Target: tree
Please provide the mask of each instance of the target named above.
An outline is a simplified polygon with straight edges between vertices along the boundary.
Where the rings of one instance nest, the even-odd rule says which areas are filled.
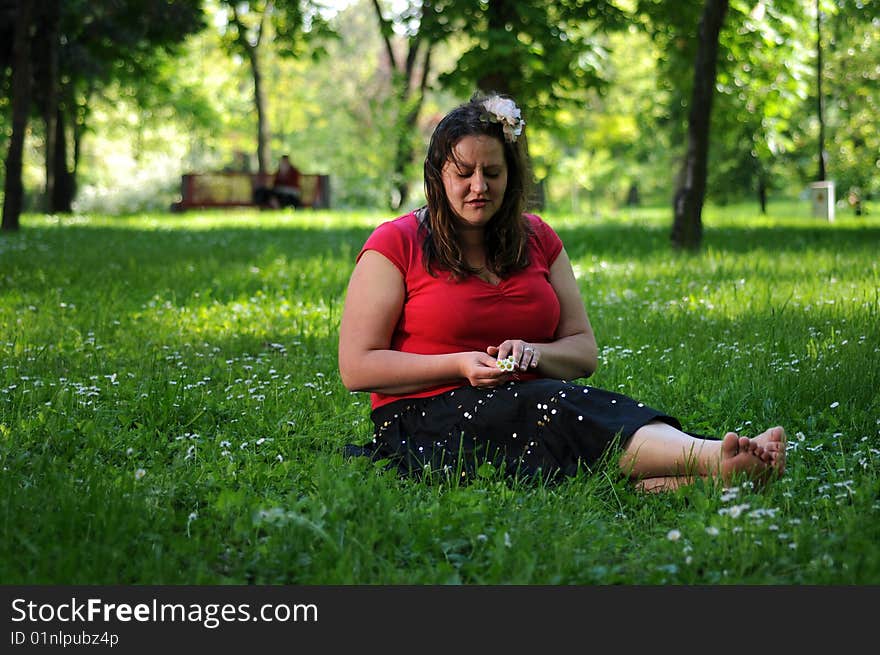
[[[586,91],[604,85],[603,67],[607,55],[597,35],[625,27],[630,22],[626,14],[613,3],[596,0],[498,0],[490,3],[467,3],[462,10],[460,31],[469,41],[470,47],[462,54],[455,69],[441,79],[464,94],[477,89],[487,92],[493,91],[512,95],[536,124],[552,128],[555,114],[559,108],[583,103]]]
[[[397,14],[390,17],[378,0],[371,0],[378,23],[389,64],[391,91],[396,111],[394,130],[395,149],[392,173],[393,194],[389,204],[395,211],[407,200],[410,185],[407,170],[414,157],[415,149],[414,132],[423,106],[432,66],[432,55],[436,46],[446,40],[460,24],[455,2],[433,1],[427,0],[408,4]],[[404,54],[400,54],[395,46],[394,35],[396,26],[402,34]]]
[[[325,37],[330,35],[329,29],[310,3],[297,0],[220,0],[226,13],[227,25],[223,41],[230,53],[241,55],[248,62],[254,87],[254,106],[257,118],[257,157],[259,174],[266,174],[271,166],[270,140],[271,136],[262,61],[265,49],[271,40],[281,54],[292,56],[302,54],[306,36]]]
[[[817,181],[826,181],[826,167],[827,153],[825,147],[825,100],[823,90],[823,59],[822,36],[822,17],[821,0],[816,0],[815,6],[816,10],[816,91],[817,105],[816,109],[819,126],[818,149],[818,168]]]
[[[880,151],[874,117],[880,98],[876,83],[880,62],[876,22],[880,16],[880,7],[855,0],[823,0],[820,4],[786,0],[734,0],[721,35],[710,157],[707,196],[722,201],[756,191],[763,212],[771,190],[798,189],[820,176],[835,180],[839,188],[859,196],[869,190],[877,158],[870,155]],[[821,73],[817,63],[821,53]],[[817,23],[821,11],[821,28]]]
[[[827,164],[830,176],[841,190],[841,195],[851,196],[856,209],[860,200],[880,194],[880,132],[877,128],[877,117],[880,110],[880,30],[880,2],[865,3],[854,0],[834,0],[823,5],[824,75],[823,93],[825,98],[824,112],[830,145],[827,149]]]
[[[43,89],[41,100],[43,122],[45,127],[45,146],[44,151],[45,173],[45,182],[44,207],[51,212],[57,204],[52,201],[56,191],[56,168],[65,164],[56,160],[58,131],[57,126],[59,107],[60,59],[60,47],[61,13],[60,2],[44,2],[44,14],[40,23],[41,34],[39,40],[46,45],[42,57],[38,57],[38,64],[42,64],[41,74],[37,75],[38,81],[36,89]]]
[[[673,204],[674,216],[671,237],[674,247],[694,250],[699,247],[702,236],[701,213],[705,195],[710,131],[710,117],[715,83],[719,36],[728,7],[728,0],[707,0],[698,29],[698,45],[694,68],[694,77],[688,123],[687,150]]]
[[[556,119],[561,108],[586,107],[591,91],[603,89],[606,81],[603,73],[608,59],[601,35],[628,25],[628,17],[612,2],[591,0],[500,0],[466,7],[463,30],[472,45],[461,57],[456,68],[443,78],[461,90],[495,92],[511,95],[522,108],[528,122],[549,130],[561,129]],[[531,201],[539,208],[545,202],[544,175],[536,175],[537,168],[532,162],[528,129],[523,138],[523,146],[530,163],[535,191]],[[580,161],[585,165],[602,158],[590,153]]]
[[[47,210],[61,212],[70,211],[76,187],[76,174],[81,142],[85,130],[91,95],[112,84],[122,84],[134,87],[150,83],[158,51],[172,50],[186,35],[203,28],[200,0],[117,0],[112,3],[94,3],[87,0],[68,0],[62,4],[54,0],[12,0],[19,16],[26,10],[35,12],[30,54],[26,62],[17,59],[2,64],[13,67],[13,77],[19,77],[18,69],[27,66],[31,98],[28,103],[27,113],[34,104],[46,124]],[[13,125],[12,143],[24,136],[15,130],[21,127],[21,123]],[[7,25],[0,25],[0,34],[9,29]],[[21,31],[15,26],[16,39]],[[0,21],[7,15],[0,12]],[[6,183],[15,186],[15,179]]]
[[[797,128],[795,117],[808,94],[812,72],[806,61],[810,48],[806,40],[806,15],[800,2],[789,0],[760,0],[756,3],[735,1],[731,4],[725,26],[721,33],[715,99],[712,112],[712,146],[709,157],[707,196],[722,202],[756,192],[761,211],[766,212],[769,192],[794,179],[784,171],[788,164],[784,157],[793,150]]]
[[[638,203],[643,199],[651,201],[660,193],[668,198],[669,186],[666,177],[673,159],[669,131],[663,127],[668,93],[657,90],[657,51],[645,33],[623,30],[597,37],[597,42],[608,54],[602,72],[610,82],[587,92],[584,101],[558,110],[554,115],[555,128],[551,131],[531,132],[529,142],[530,154],[535,165],[535,176],[544,181],[548,201],[568,204],[573,212],[581,212],[581,200],[588,200],[587,210],[596,213],[607,207]]]
[[[462,96],[470,96],[476,89],[513,95],[535,123],[550,123],[559,104],[583,98],[583,90],[599,85],[601,49],[594,46],[593,31],[597,25],[604,29],[624,24],[623,13],[611,3],[594,0],[559,0],[549,3],[539,0],[499,0],[488,3],[460,3],[439,0],[410,3],[393,19],[387,18],[378,0],[372,0],[392,68],[396,102],[399,106],[398,145],[394,168],[397,191],[393,206],[404,201],[408,187],[405,171],[414,156],[412,132],[419,115],[429,75],[432,49],[453,35],[465,43],[465,50],[454,67],[440,76],[440,82]],[[397,55],[391,39],[395,26],[405,35],[406,57]]]
[[[31,56],[33,32],[35,26],[33,18],[33,3],[25,1],[19,9],[15,24],[12,56],[14,64],[13,72],[12,130],[6,162],[3,211],[0,226],[5,231],[14,231],[19,229],[19,220],[23,202],[23,189],[21,176],[24,140],[31,100]]]
[[[257,153],[258,169],[261,174],[265,174],[270,168],[270,156],[268,143],[270,135],[266,109],[266,101],[261,64],[261,48],[264,42],[264,36],[268,28],[268,23],[275,10],[275,3],[270,1],[242,2],[235,0],[223,1],[228,15],[228,28],[225,41],[230,51],[239,52],[244,56],[250,67],[254,90],[254,105],[257,117]],[[284,5],[298,11],[298,4]]]
[[[65,43],[61,52],[62,62],[71,61],[69,67],[62,67],[62,75],[72,80],[67,93],[62,83],[62,109],[59,113],[56,166],[56,177],[66,172],[68,156],[73,165],[71,172],[75,175],[83,136],[86,130],[92,96],[115,84],[130,89],[133,96],[137,98],[137,90],[145,86],[152,86],[166,54],[175,54],[186,37],[203,29],[205,25],[200,0],[119,0],[106,4],[77,0],[63,3],[62,32]],[[72,177],[57,199],[63,202],[63,209],[69,211],[76,180]],[[66,122],[72,123],[71,155],[67,154]]]

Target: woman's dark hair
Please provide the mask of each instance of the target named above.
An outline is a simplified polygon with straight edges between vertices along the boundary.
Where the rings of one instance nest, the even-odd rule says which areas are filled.
[[[527,247],[530,230],[523,213],[525,207],[528,172],[521,140],[510,142],[505,139],[501,123],[491,121],[483,103],[489,96],[473,96],[470,101],[452,110],[439,122],[432,135],[424,164],[424,184],[427,203],[427,219],[421,224],[424,231],[423,258],[427,271],[433,275],[436,267],[449,270],[454,277],[459,278],[478,272],[467,265],[458,237],[459,219],[453,211],[446,195],[441,172],[448,161],[455,160],[454,148],[463,137],[486,135],[497,139],[502,143],[507,170],[507,185],[501,206],[485,227],[486,265],[496,274],[503,277],[528,265]]]

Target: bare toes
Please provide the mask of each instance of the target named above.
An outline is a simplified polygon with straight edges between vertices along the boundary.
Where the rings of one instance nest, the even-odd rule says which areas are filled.
[[[784,429],[780,426],[775,426],[777,427],[771,428],[770,441],[782,444],[785,444],[787,440]]]
[[[723,438],[721,447],[722,453],[722,457],[725,458],[733,457],[739,453],[739,438],[737,434],[733,432],[727,432]]]

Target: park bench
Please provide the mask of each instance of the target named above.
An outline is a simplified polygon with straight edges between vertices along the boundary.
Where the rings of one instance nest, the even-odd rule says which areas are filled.
[[[254,190],[260,186],[271,187],[274,175],[245,172],[210,172],[208,173],[186,173],[181,176],[181,199],[171,205],[171,211],[183,211],[194,208],[258,207],[254,200]],[[330,203],[329,176],[317,174],[301,174],[300,181],[302,206],[312,208],[328,208]]]

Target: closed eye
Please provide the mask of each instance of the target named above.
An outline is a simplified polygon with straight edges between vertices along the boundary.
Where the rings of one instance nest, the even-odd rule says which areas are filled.
[[[462,171],[460,169],[456,176],[462,179],[466,179],[474,175],[474,171]],[[485,177],[492,178],[497,178],[501,175],[500,171],[492,170],[484,171]]]

